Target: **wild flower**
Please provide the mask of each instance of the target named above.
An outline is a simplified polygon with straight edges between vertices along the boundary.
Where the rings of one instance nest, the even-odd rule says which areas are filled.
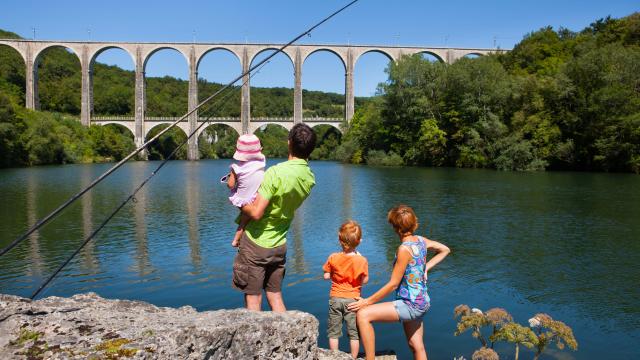
[[[567,346],[574,351],[577,350],[578,344],[573,334],[572,329],[563,322],[555,320],[550,316],[543,313],[539,313],[534,316],[533,319],[537,319],[540,323],[540,325],[536,327],[537,344],[536,345],[537,351],[534,357],[534,360],[538,359],[542,353],[550,343],[555,342],[558,349],[562,350]]]
[[[481,332],[481,328],[485,326],[491,325],[491,323],[481,311],[475,308],[470,311],[468,305],[459,305],[454,310],[454,318],[460,318],[457,325],[457,328],[454,334],[456,336],[460,335],[468,330],[472,330],[472,336],[480,341],[483,347],[487,347],[487,341]]]
[[[493,308],[488,310],[485,315],[490,322],[495,326],[504,324],[513,321],[513,317],[503,308]]]
[[[457,306],[456,306],[454,310],[454,318],[460,317],[460,316],[464,315],[468,315],[471,311],[469,307],[469,306],[462,304]]]
[[[472,360],[499,360],[499,356],[498,355],[494,350],[489,348],[484,347],[480,349],[479,349],[474,352],[472,356]]]
[[[498,355],[492,350],[495,342],[500,341],[515,343],[515,359],[518,359],[520,345],[530,348],[537,348],[533,360],[537,360],[549,344],[555,342],[558,349],[562,350],[566,346],[573,350],[577,350],[578,345],[571,328],[564,323],[553,319],[550,315],[542,313],[537,314],[528,320],[530,328],[513,322],[513,318],[504,308],[493,308],[483,312],[477,308],[471,308],[467,305],[463,304],[454,307],[454,318],[459,319],[454,335],[457,336],[471,329],[472,336],[480,341],[482,348],[473,353],[473,360],[498,359]],[[492,326],[493,331],[487,340],[491,342],[489,347],[486,338],[482,335],[481,329],[486,326]]]
[[[504,341],[515,343],[515,360],[518,360],[519,354],[519,346],[523,345],[528,348],[532,348],[537,345],[538,340],[533,331],[529,328],[513,322],[505,324],[496,331],[490,338],[491,342]]]

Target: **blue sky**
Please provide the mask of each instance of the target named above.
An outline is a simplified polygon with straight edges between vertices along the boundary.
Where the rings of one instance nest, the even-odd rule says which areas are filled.
[[[31,38],[32,28],[36,28],[36,38],[64,40],[145,41],[193,41],[204,42],[286,42],[309,26],[347,2],[335,0],[271,0],[219,1],[215,0],[151,1],[120,0],[100,1],[62,1],[3,0],[0,16],[0,28]],[[362,0],[317,30],[303,42],[317,43],[491,47],[495,45],[509,49],[527,33],[548,25],[580,30],[596,19],[607,16],[622,17],[640,9],[638,1],[550,0],[527,1],[505,0],[466,1],[457,0],[441,1],[403,1]],[[304,89],[344,92],[344,70],[335,56],[328,53],[316,53],[309,58],[303,67],[303,85]],[[371,52],[359,60],[355,70],[355,91],[358,96],[371,96],[379,82],[384,81],[387,58]],[[213,52],[204,59],[199,70],[200,77],[217,82],[227,81],[241,70],[237,60],[224,52]],[[158,52],[148,61],[147,76],[171,76],[187,78],[187,64],[182,56],[170,50]],[[293,70],[290,61],[280,54],[251,81],[256,86],[293,86]],[[134,66],[123,52],[110,50],[99,57],[99,61],[130,69]]]

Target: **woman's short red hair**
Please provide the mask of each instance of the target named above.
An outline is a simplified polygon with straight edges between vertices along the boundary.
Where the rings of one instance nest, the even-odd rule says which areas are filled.
[[[395,232],[402,236],[403,235],[409,235],[414,233],[417,229],[419,225],[418,220],[412,208],[406,205],[398,205],[389,210],[387,218],[389,223],[393,226]]]

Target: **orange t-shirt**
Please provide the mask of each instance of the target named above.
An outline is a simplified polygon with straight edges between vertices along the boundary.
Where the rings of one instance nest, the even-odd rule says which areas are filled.
[[[361,293],[362,281],[368,274],[368,263],[365,257],[357,253],[346,254],[341,252],[331,254],[323,266],[324,272],[331,274],[332,285],[330,293],[330,297],[351,298],[359,297]]]

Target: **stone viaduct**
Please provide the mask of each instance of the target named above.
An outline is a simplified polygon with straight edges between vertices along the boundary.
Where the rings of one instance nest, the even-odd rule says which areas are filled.
[[[43,51],[52,47],[64,47],[74,52],[79,59],[82,79],[80,120],[83,125],[96,124],[117,124],[126,126],[133,134],[137,147],[143,144],[148,133],[155,125],[172,123],[178,118],[150,118],[145,115],[146,104],[145,97],[145,67],[148,59],[156,52],[163,49],[173,49],[185,56],[189,69],[188,108],[192,111],[198,104],[198,66],[202,58],[210,51],[221,49],[229,51],[237,57],[244,73],[248,70],[256,56],[265,50],[277,50],[282,44],[189,43],[149,43],[16,40],[0,40],[0,45],[6,45],[16,50],[22,57],[26,66],[26,107],[30,109],[39,109],[38,99],[37,74],[38,62]],[[397,61],[401,56],[422,53],[430,54],[442,62],[451,63],[467,55],[484,55],[502,50],[494,49],[355,45],[314,45],[304,44],[287,47],[284,52],[293,65],[294,75],[294,118],[250,118],[250,83],[247,75],[243,78],[240,118],[218,118],[210,119],[210,124],[226,124],[240,133],[251,133],[263,125],[274,123],[289,129],[296,123],[305,122],[312,126],[323,124],[330,125],[340,129],[340,124],[345,120],[349,121],[354,113],[354,67],[359,57],[368,52],[378,52],[388,57],[390,61]],[[93,116],[93,104],[92,67],[95,60],[101,52],[114,48],[122,49],[130,55],[135,67],[135,117],[120,116],[98,117]],[[328,51],[334,53],[341,61],[345,70],[345,118],[303,118],[302,93],[302,65],[307,57],[316,51]],[[177,125],[187,134],[193,132],[205,118],[199,118],[196,111],[185,120]],[[198,138],[204,127],[190,140],[188,146],[188,159],[193,160],[198,158]]]

